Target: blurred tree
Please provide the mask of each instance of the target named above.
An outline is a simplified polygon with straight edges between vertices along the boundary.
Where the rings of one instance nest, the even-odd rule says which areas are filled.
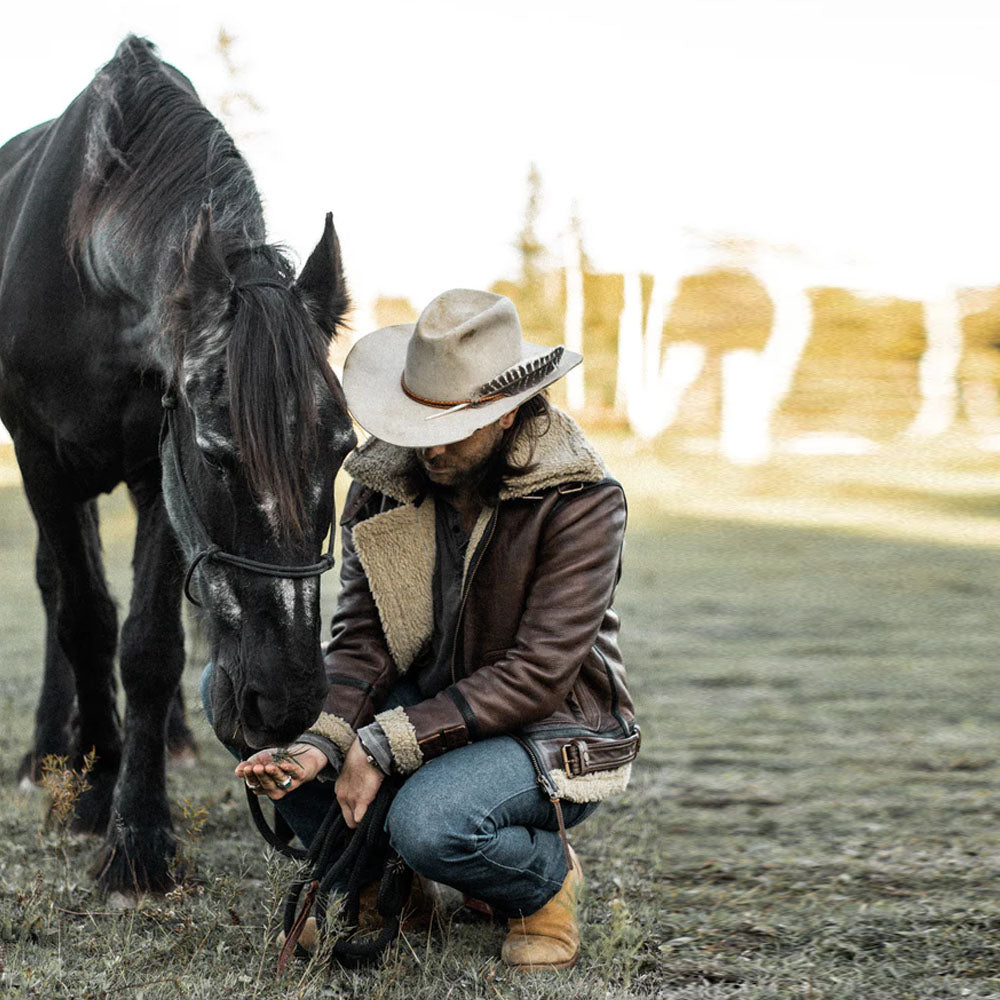
[[[527,196],[522,224],[513,244],[518,255],[519,273],[515,281],[497,281],[490,289],[497,293],[507,295],[515,302],[526,338],[531,341],[544,344],[556,344],[562,339],[562,285],[561,274],[551,270],[548,251],[536,231],[542,203],[542,181],[540,171],[535,163],[530,163],[527,181]]]
[[[891,298],[869,300],[842,288],[816,288],[811,293],[814,315],[812,336],[808,342],[792,390],[783,407],[779,430],[849,432],[882,439],[904,431],[913,421],[919,405],[918,366],[926,344],[922,304]]]
[[[263,109],[254,97],[242,86],[243,68],[235,60],[235,46],[238,39],[223,26],[219,27],[215,49],[223,64],[229,86],[219,97],[219,113],[227,128],[239,144],[260,134],[249,125],[251,121],[261,115]]]
[[[393,297],[380,295],[374,301],[372,308],[373,316],[372,318],[376,328],[412,323],[416,322],[419,312],[407,297]]]
[[[520,260],[520,283],[526,291],[537,289],[542,281],[545,249],[538,237],[536,228],[541,209],[542,184],[540,172],[536,164],[531,162],[527,180],[528,191],[522,227],[517,237],[515,244]]]
[[[622,274],[608,274],[596,273],[585,268],[583,273],[584,295],[584,338],[583,351],[587,367],[588,401],[590,405],[610,410],[613,406],[616,386],[618,324],[624,304],[624,279]]]
[[[681,433],[703,435],[718,433],[721,412],[721,358],[734,350],[763,350],[769,338],[773,321],[773,306],[762,284],[755,276],[744,270],[718,268],[686,276],[681,282],[675,299],[668,306],[664,339],[664,348],[679,341],[702,345],[707,353],[703,371],[686,394],[680,411],[673,427]],[[652,278],[643,281],[644,316],[647,310],[652,287]]]
[[[580,221],[575,213],[563,238],[563,276],[562,289],[564,322],[563,329],[563,342],[569,350],[582,353],[584,332],[583,267],[585,259]],[[581,412],[586,404],[585,365],[579,365],[566,376],[566,400],[570,411]]]
[[[1000,288],[970,290],[961,297],[965,316],[963,323],[964,339],[964,351],[959,367],[960,404],[972,428],[985,433],[1000,433],[1000,306]]]

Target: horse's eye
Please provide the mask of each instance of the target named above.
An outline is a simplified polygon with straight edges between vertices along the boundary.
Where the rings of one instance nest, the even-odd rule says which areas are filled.
[[[229,470],[225,459],[219,455],[202,452],[202,458],[205,464],[215,473],[219,475],[225,475]]]

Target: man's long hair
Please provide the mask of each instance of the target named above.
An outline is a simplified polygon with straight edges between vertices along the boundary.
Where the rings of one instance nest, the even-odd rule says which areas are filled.
[[[498,502],[500,492],[508,481],[533,471],[536,465],[533,460],[536,443],[550,428],[552,416],[551,406],[544,392],[531,398],[520,406],[510,427],[504,431],[500,444],[487,461],[477,487],[477,492],[484,505],[493,506]],[[519,461],[514,459],[515,449],[523,453],[518,455]]]

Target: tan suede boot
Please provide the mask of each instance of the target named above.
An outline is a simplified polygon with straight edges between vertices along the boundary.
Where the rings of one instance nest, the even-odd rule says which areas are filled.
[[[305,950],[311,952],[316,949],[318,942],[318,925],[315,917],[310,916],[306,919],[296,944]],[[278,935],[276,943],[279,950],[283,948],[286,938],[285,930],[281,930]]]
[[[559,892],[536,912],[528,916],[509,919],[509,931],[502,948],[502,960],[508,965],[519,970],[547,968],[570,968],[578,958],[580,942],[577,912],[579,895],[584,883],[582,869],[575,853],[570,849],[572,865]]]

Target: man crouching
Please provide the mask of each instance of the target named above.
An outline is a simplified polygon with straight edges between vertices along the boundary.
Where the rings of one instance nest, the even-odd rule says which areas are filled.
[[[484,902],[510,920],[502,960],[517,969],[570,967],[579,955],[577,900],[584,875],[565,833],[593,812],[601,798],[625,788],[640,741],[617,642],[619,621],[611,606],[620,573],[626,514],[624,493],[575,423],[540,394],[582,360],[576,353],[526,343],[511,300],[485,291],[451,290],[432,301],[416,323],[377,330],[357,342],[345,363],[344,390],[354,418],[372,435],[344,465],[354,479],[344,510],[342,584],[325,659],[330,687],[323,712],[289,758],[265,749],[239,765],[236,773],[273,800],[303,842],[310,842],[335,794],[349,826],[357,826],[388,773],[406,776],[386,819],[392,846],[415,872]]]

